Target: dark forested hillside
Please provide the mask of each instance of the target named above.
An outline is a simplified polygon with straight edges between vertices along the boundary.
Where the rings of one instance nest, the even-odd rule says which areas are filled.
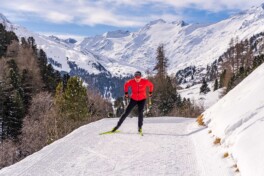
[[[46,145],[64,136],[73,130],[80,126],[107,116],[111,109],[111,104],[102,98],[98,92],[88,89],[83,86],[82,80],[76,77],[71,77],[66,74],[62,74],[53,69],[52,65],[48,63],[48,59],[45,52],[38,48],[33,37],[19,39],[13,32],[6,31],[4,26],[0,23],[0,145],[1,153],[0,168],[10,165],[39,150]]]

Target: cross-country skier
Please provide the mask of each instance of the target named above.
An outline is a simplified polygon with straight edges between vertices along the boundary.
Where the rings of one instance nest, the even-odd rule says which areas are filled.
[[[120,118],[116,126],[112,130],[112,132],[115,132],[121,125],[125,119],[136,105],[138,106],[138,131],[142,136],[143,116],[143,112],[147,96],[146,95],[146,88],[149,87],[149,97],[153,96],[152,95],[153,89],[153,83],[146,79],[143,79],[140,71],[136,71],[134,75],[134,79],[128,80],[124,85],[125,98],[129,98],[128,90],[130,86],[132,93],[130,97],[130,101],[125,111]]]

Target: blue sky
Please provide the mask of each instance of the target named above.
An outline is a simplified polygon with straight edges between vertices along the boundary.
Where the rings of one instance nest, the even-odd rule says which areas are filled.
[[[71,36],[76,38],[86,36],[91,36],[109,31],[120,29],[133,31],[137,30],[149,22],[160,18],[170,22],[178,20],[183,20],[189,23],[210,23],[219,21],[227,18],[231,15],[238,12],[249,8],[253,6],[257,6],[261,4],[263,0],[177,0],[44,0],[1,0],[0,9],[0,13],[4,14],[8,19],[14,23],[22,25],[32,31],[48,35],[52,35],[53,34],[65,38]]]

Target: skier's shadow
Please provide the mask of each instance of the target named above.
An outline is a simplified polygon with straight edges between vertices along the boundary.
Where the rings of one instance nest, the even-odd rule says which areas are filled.
[[[190,132],[186,134],[181,134],[169,133],[171,134],[163,133],[157,133],[145,132],[142,134],[146,135],[151,136],[149,135],[160,136],[167,136],[180,137],[189,136],[205,129],[207,128],[204,127],[202,127],[198,129]],[[139,133],[131,133],[127,132],[123,132],[119,134],[129,134],[134,135]]]

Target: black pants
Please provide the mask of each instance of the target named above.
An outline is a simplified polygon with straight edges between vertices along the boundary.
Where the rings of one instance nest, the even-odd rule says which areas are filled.
[[[116,127],[119,128],[125,119],[136,105],[138,105],[138,127],[139,129],[142,128],[143,122],[143,112],[145,104],[146,99],[138,101],[131,99],[128,106],[127,107],[125,111],[120,118],[118,122]]]

